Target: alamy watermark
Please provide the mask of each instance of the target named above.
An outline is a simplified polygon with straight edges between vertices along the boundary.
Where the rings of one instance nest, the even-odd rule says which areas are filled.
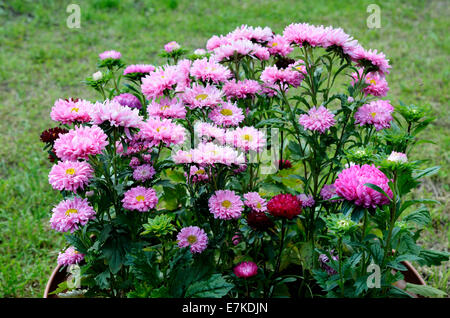
[[[71,29],[76,28],[80,28],[81,26],[81,10],[79,5],[75,4],[69,4],[66,9],[66,12],[71,14],[66,18],[66,23],[67,27]]]
[[[366,21],[367,23],[367,27],[370,29],[377,29],[381,28],[381,10],[379,5],[375,4],[370,4],[367,8],[367,13],[370,13]]]

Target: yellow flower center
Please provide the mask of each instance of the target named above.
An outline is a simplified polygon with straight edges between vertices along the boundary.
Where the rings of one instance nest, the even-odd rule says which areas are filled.
[[[222,206],[228,209],[231,205],[231,202],[228,200],[224,200],[221,204]]]
[[[80,109],[75,107],[70,110],[73,112],[78,112],[79,110]]]
[[[242,134],[242,139],[246,141],[252,141],[253,139],[253,137],[252,136],[248,134],[244,134],[243,136]]]
[[[136,200],[139,201],[144,202],[145,201],[145,197],[141,195],[140,195],[136,197]]]
[[[68,209],[65,213],[66,216],[70,216],[69,215],[74,213],[74,214],[78,213],[78,210],[76,209]]]
[[[204,169],[200,169],[195,172],[197,174],[204,174],[205,172],[205,170]]]
[[[229,116],[233,115],[233,114],[232,110],[228,109],[222,109],[220,112],[221,114],[225,116]]]
[[[258,209],[261,209],[262,208],[261,203],[258,202],[256,206],[257,206]]]
[[[279,44],[277,42],[273,42],[272,45],[272,47],[275,47]]]
[[[171,107],[169,105],[165,105],[160,107],[161,110],[165,110]]]
[[[75,173],[75,169],[71,168],[67,169],[66,170],[66,174],[70,175],[74,175]]]
[[[377,82],[373,79],[372,79],[368,82],[371,82],[369,83],[375,85],[376,83]]]
[[[195,99],[198,100],[204,100],[209,96],[206,94],[200,94],[196,96]]]
[[[374,119],[376,115],[376,112],[372,112],[371,115]]]
[[[197,242],[197,237],[194,235],[190,235],[187,237],[187,241],[191,244],[193,244]]]

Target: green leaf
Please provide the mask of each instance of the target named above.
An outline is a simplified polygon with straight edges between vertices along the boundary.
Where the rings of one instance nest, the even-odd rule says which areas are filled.
[[[401,212],[402,212],[412,205],[417,203],[430,204],[440,204],[440,202],[432,199],[416,199],[414,200],[408,200],[403,203],[401,208],[400,211]]]
[[[234,285],[227,282],[225,280],[221,274],[213,274],[208,280],[198,281],[200,282],[195,282],[188,287],[185,294],[185,297],[199,297],[206,298],[204,297],[213,298],[219,298],[224,296],[232,289]]]
[[[425,226],[431,223],[431,216],[427,208],[426,207],[422,207],[407,215],[404,219],[404,221],[409,222],[414,222],[419,225],[424,226]]]
[[[110,285],[109,283],[110,275],[110,271],[108,270],[106,270],[95,277],[95,281],[100,288],[103,289],[108,289]]]
[[[47,295],[55,295],[59,293],[61,293],[68,289],[67,283],[66,279],[65,281],[61,282],[56,289],[52,292]]]
[[[435,174],[439,171],[440,167],[441,166],[434,166],[436,167],[431,167],[424,170],[422,170],[418,173],[413,176],[415,180],[422,178],[426,176],[430,176]]]
[[[374,184],[369,183],[365,183],[364,185],[382,194],[391,201],[392,200],[391,197],[389,197],[385,191],[378,186]]]
[[[425,250],[421,250],[419,254],[419,257],[423,260],[419,260],[418,263],[423,266],[423,265],[432,266],[432,265],[437,266],[441,265],[442,262],[447,262],[449,259],[450,253],[443,251]]]
[[[426,285],[420,285],[408,283],[407,282],[405,290],[412,293],[428,297],[443,297],[447,296],[447,293],[445,292],[430,286]]]

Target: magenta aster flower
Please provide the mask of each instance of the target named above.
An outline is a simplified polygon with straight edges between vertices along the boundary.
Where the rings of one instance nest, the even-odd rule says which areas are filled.
[[[175,41],[171,41],[164,45],[164,50],[169,53],[175,50],[180,49],[181,46]]]
[[[290,65],[284,69],[280,69],[276,66],[267,66],[261,74],[260,78],[266,86],[272,87],[274,86],[278,88],[278,85],[281,85],[282,89],[287,89],[289,85],[293,87],[299,87],[302,81],[303,81],[305,72],[304,65],[302,68],[303,61],[300,60]]]
[[[328,130],[329,128],[335,124],[334,114],[331,113],[328,109],[321,105],[317,110],[315,106],[308,111],[308,114],[301,115],[299,119],[299,123],[306,129],[314,131],[317,131],[321,134]]]
[[[261,197],[257,192],[250,192],[243,195],[244,199],[244,205],[250,208],[254,211],[260,212],[264,212],[267,211],[267,204],[266,200]]]
[[[159,67],[153,72],[143,78],[142,79],[141,89],[146,98],[149,100],[162,96],[166,90],[172,90],[178,83],[180,74],[179,73],[176,65],[166,65],[162,67]]]
[[[136,167],[133,172],[133,177],[135,180],[145,182],[143,181],[149,180],[154,176],[156,172],[152,165],[148,164],[144,164]]]
[[[72,198],[74,199],[69,199],[61,201],[56,207],[52,209],[53,214],[50,220],[51,227],[55,230],[61,232],[66,232],[70,231],[72,233],[80,228],[78,226],[84,226],[89,220],[94,219],[96,213],[92,207],[89,204],[88,200],[77,197]]]
[[[364,79],[364,81],[368,86],[363,89],[365,96],[370,95],[378,97],[386,96],[389,89],[388,84],[384,76],[374,72],[370,72],[372,73],[368,73]],[[357,73],[353,73],[352,76],[353,79],[351,85],[355,86],[358,81],[358,78],[361,78],[363,71],[361,68],[359,71],[359,77]]]
[[[142,105],[140,101],[137,97],[132,94],[128,93],[123,93],[113,98],[113,101],[118,102],[120,105],[125,106],[126,106],[133,109],[134,108],[141,109],[142,107]]]
[[[382,194],[364,185],[364,184],[368,183],[376,185],[382,189],[392,198],[393,194],[388,184],[389,180],[383,173],[373,165],[368,165],[366,164],[361,166],[355,165],[343,170],[338,176],[334,184],[336,188],[336,194],[344,198],[349,201],[353,201],[357,205],[366,208],[375,208],[380,205],[390,204],[390,200]]]
[[[119,127],[138,128],[140,125],[143,119],[139,114],[139,109],[133,109],[127,106],[123,106],[117,101],[111,101],[107,100],[103,103],[98,102],[93,105],[90,115],[94,124],[99,125],[107,121],[111,126]]]
[[[228,60],[237,55],[242,57],[247,55],[255,57],[261,60],[267,60],[270,56],[268,49],[258,44],[252,42],[249,40],[242,39],[244,40],[231,40],[226,44],[221,45],[221,46],[214,49],[214,57],[217,62]]]
[[[183,101],[189,108],[193,109],[198,108],[210,107],[212,108],[223,102],[222,98],[223,94],[219,89],[214,86],[208,84],[204,87],[195,83],[191,88],[187,88],[182,96]]]
[[[307,44],[313,47],[319,46],[323,46],[325,42],[326,37],[327,33],[332,29],[328,28],[324,28],[323,26],[316,26],[305,23],[299,23],[295,24],[290,24],[284,29],[283,36],[288,43],[295,44],[302,46]]]
[[[234,191],[228,190],[217,190],[215,194],[211,196],[208,203],[210,212],[214,214],[214,218],[218,219],[217,218],[225,220],[236,219],[240,217],[243,210],[243,203],[238,195],[236,195]]]
[[[154,71],[155,69],[156,68],[152,65],[146,64],[133,64],[135,65],[130,65],[125,68],[123,72],[123,75],[133,74],[136,73],[142,75],[140,76],[146,75]]]
[[[198,137],[203,140],[207,141],[216,140],[220,142],[218,143],[224,144],[225,142],[225,133],[226,133],[224,129],[216,126],[209,123],[201,122],[197,122],[194,126],[194,130]]]
[[[83,189],[89,182],[92,179],[94,170],[92,168],[87,162],[69,161],[61,161],[54,165],[49,174],[49,183],[52,185],[53,189],[61,191],[63,190],[75,192],[79,189]]]
[[[58,157],[63,160],[69,160],[74,161],[79,159],[83,159],[87,160],[89,155],[96,155],[102,153],[108,143],[107,136],[100,127],[94,125],[93,127],[83,126],[79,126],[72,129],[67,133],[59,136],[54,145],[55,152]]]
[[[373,101],[360,107],[354,115],[355,119],[355,123],[361,126],[368,125],[374,125],[377,131],[386,128],[390,128],[390,122],[393,120],[392,113],[394,111],[394,107],[390,103],[388,100],[376,100],[378,101]]]
[[[142,212],[146,212],[156,207],[158,200],[155,189],[150,188],[146,188],[141,186],[137,186],[125,192],[124,197],[122,201],[124,209],[129,210],[136,210]]]
[[[64,124],[71,124],[75,122],[89,122],[91,119],[89,113],[90,109],[92,105],[89,101],[76,99],[68,99],[64,100],[62,99],[58,99],[52,108],[50,117],[51,116],[52,120],[60,122]]]
[[[208,180],[209,178],[208,174],[207,173],[203,167],[197,168],[199,167],[193,166],[191,166],[190,169],[189,177],[192,182],[195,183]]]
[[[325,35],[321,44],[322,47],[327,48],[340,48],[345,55],[351,56],[357,47],[359,46],[357,40],[355,40],[350,36],[344,32],[341,28],[337,28],[327,27]]]
[[[231,72],[228,68],[224,66],[212,59],[204,58],[202,59],[198,59],[193,62],[190,71],[190,75],[196,79],[201,81],[206,82],[210,81],[217,84],[221,82],[224,82],[232,76]]]
[[[258,81],[246,79],[242,81],[237,81],[231,80],[225,83],[223,87],[223,91],[228,99],[234,98],[241,99],[254,97],[262,88]]]
[[[84,258],[84,254],[82,254],[75,250],[74,246],[70,246],[62,253],[60,252],[58,256],[57,261],[58,265],[62,266],[66,266],[80,263]]]
[[[271,199],[267,204],[268,212],[272,215],[276,217],[281,217],[291,219],[296,216],[300,214],[302,210],[302,205],[300,200],[295,196],[291,194],[278,194]]]
[[[315,201],[312,195],[300,194],[296,197],[300,200],[302,208],[305,207],[310,207],[314,206],[315,202]]]
[[[136,136],[137,139],[144,141],[145,144],[150,147],[161,144],[161,142],[168,146],[180,144],[184,143],[185,137],[185,129],[180,125],[174,123],[169,119],[162,119],[154,117],[150,117],[144,122],[140,125],[140,130]]]
[[[201,166],[209,165],[222,164],[229,166],[233,165],[240,165],[244,163],[244,159],[243,154],[240,154],[235,150],[230,147],[226,146],[220,146],[213,143],[200,143],[197,148],[190,150],[189,153],[184,155],[187,160],[190,155],[190,162],[195,163]],[[177,164],[177,158],[173,158]]]
[[[227,144],[231,145],[244,151],[252,151],[261,152],[264,148],[266,144],[265,136],[263,132],[258,130],[253,127],[239,127],[234,130],[230,131],[226,133],[225,137]]]
[[[210,112],[209,117],[216,125],[224,127],[237,126],[243,121],[245,117],[241,108],[237,107],[235,103],[226,102],[215,108]]]
[[[253,262],[249,261],[245,261],[238,264],[233,270],[234,273],[237,277],[242,278],[248,278],[256,275],[258,270],[258,269],[257,265]]]
[[[154,99],[148,106],[147,111],[149,116],[165,118],[186,118],[186,109],[182,102],[176,98],[171,99],[167,98],[162,98],[157,103]]]
[[[177,82],[176,91],[179,92],[183,91],[190,86],[191,80],[190,75],[189,77],[191,67],[192,61],[191,61],[187,59],[183,59],[178,62],[176,66],[176,70],[178,75],[177,78]]]
[[[99,58],[102,60],[109,59],[120,59],[121,57],[121,53],[117,51],[111,50],[107,51],[103,51],[105,52],[99,54]]]
[[[177,236],[178,246],[181,248],[188,247],[189,245],[191,253],[199,253],[203,252],[206,248],[208,243],[208,238],[204,230],[196,226],[188,226],[190,227],[185,227],[181,229]]]

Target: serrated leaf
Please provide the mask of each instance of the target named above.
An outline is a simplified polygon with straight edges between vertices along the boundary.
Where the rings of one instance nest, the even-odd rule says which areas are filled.
[[[445,292],[430,286],[426,285],[420,285],[408,283],[407,282],[405,290],[412,293],[428,297],[443,297],[447,296],[447,293]]]
[[[419,225],[425,226],[431,223],[431,216],[427,208],[423,207],[420,208],[404,217],[404,221],[409,222],[414,222]]]

